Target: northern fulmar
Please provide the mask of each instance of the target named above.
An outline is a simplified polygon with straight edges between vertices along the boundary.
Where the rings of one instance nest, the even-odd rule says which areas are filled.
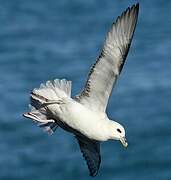
[[[101,163],[100,148],[100,142],[106,141],[110,139],[118,140],[122,143],[124,147],[128,146],[125,136],[125,130],[123,126],[117,122],[109,119],[106,113],[106,107],[113,88],[120,74],[127,56],[134,33],[137,21],[139,8],[139,4],[136,4],[131,7],[128,7],[117,19],[112,25],[106,37],[103,48],[95,63],[91,68],[84,88],[79,95],[71,97],[71,82],[64,79],[61,80],[57,79],[41,84],[39,88],[34,88],[30,95],[30,105],[31,111],[23,114],[24,116],[31,119],[38,124],[39,127],[44,128],[47,132],[51,134],[59,127],[73,134],[77,140],[83,155],[87,163],[90,175],[91,176],[96,176],[98,172]]]

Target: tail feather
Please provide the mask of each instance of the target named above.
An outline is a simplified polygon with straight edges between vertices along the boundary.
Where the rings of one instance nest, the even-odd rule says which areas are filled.
[[[37,109],[39,109],[42,104],[49,101],[61,100],[59,99],[69,96],[70,98],[71,94],[71,81],[68,81],[64,79],[60,80],[58,79],[53,80],[55,81],[48,81],[44,84],[42,83],[38,89],[36,87],[31,93],[31,105],[35,107]]]
[[[55,132],[58,127],[57,123],[53,122],[49,122],[45,123],[41,123],[38,125],[39,127],[44,129],[44,131],[51,135],[52,134]]]
[[[50,134],[51,134],[56,130],[58,126],[54,119],[53,118],[52,114],[49,112],[47,108],[46,108],[48,104],[59,103],[60,105],[62,97],[63,98],[72,96],[71,95],[71,81],[68,81],[64,79],[60,80],[58,79],[56,79],[52,81],[48,81],[44,84],[41,84],[39,88],[35,88],[31,93],[31,97],[30,99],[31,103],[30,104],[31,112],[29,112],[22,115],[25,115],[23,116],[31,119],[38,124],[39,127],[44,128],[44,130]]]
[[[68,81],[64,79],[60,80],[58,79],[53,80],[55,81],[48,81],[44,84],[41,84],[39,89],[35,88],[32,93],[34,94],[38,94],[40,96],[44,97],[45,99],[52,100],[58,100],[60,96],[61,97],[64,97],[69,96],[70,98],[71,94],[71,81]]]
[[[24,117],[32,119],[34,122],[38,124],[38,126],[44,129],[44,131],[51,135],[52,134],[54,133],[58,126],[56,122],[52,119],[48,119],[47,117],[49,117],[45,114],[40,113],[40,111],[38,110],[34,110],[36,111],[33,111],[23,114]]]

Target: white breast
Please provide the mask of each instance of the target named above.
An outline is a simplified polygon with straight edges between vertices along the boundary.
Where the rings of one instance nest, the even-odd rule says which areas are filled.
[[[57,104],[51,105],[49,106],[49,110],[63,122],[65,123],[74,129],[78,131],[82,134],[91,139],[102,141],[104,141],[108,139],[109,138],[108,134],[108,121],[105,119],[107,119],[106,114],[99,112],[95,112],[90,110],[86,107],[85,107],[81,104],[75,101],[70,98],[71,99],[67,99],[65,103],[60,105],[55,105]]]

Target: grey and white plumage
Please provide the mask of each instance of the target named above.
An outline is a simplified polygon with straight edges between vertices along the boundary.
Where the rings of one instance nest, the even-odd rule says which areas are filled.
[[[115,23],[113,23],[111,28],[108,33],[101,53],[96,62],[91,68],[85,87],[81,93],[73,98],[71,98],[71,82],[64,79],[62,80],[47,81],[45,84],[41,84],[38,89],[34,89],[31,93],[31,112],[25,113],[24,116],[33,120],[41,127],[51,134],[59,127],[63,128],[65,130],[74,134],[79,144],[82,153],[87,163],[89,170],[91,176],[95,176],[98,172],[101,160],[100,151],[100,142],[110,139],[120,140],[123,145],[128,146],[125,137],[125,130],[122,125],[114,121],[109,120],[105,112],[109,97],[119,75],[120,74],[127,56],[135,29],[137,21],[139,8],[139,3],[129,8],[118,17]]]

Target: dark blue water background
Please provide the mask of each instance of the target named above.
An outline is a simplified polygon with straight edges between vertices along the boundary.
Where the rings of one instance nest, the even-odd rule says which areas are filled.
[[[44,133],[30,121],[23,118],[21,114],[28,110],[29,93],[34,87],[38,87],[40,83],[50,79],[59,78],[66,78],[73,81],[73,94],[78,93],[83,86],[90,66],[95,60],[99,53],[103,43],[105,35],[114,19],[126,8],[136,1],[112,0],[28,0],[0,0],[0,179],[5,180],[29,180],[33,179],[40,180],[79,179],[83,180],[92,179],[88,175],[88,170],[79,150],[77,143],[73,137],[61,130],[57,130],[53,136],[49,136]],[[93,179],[124,180],[130,180],[134,179],[143,180],[171,180],[171,56],[171,1],[167,0],[140,0],[140,14],[138,23],[132,46],[121,76],[115,88],[108,107],[108,113],[110,118],[116,119],[126,127],[126,132],[130,147],[126,150],[121,146],[119,142],[113,141],[107,142],[102,144],[102,163],[98,176]]]

